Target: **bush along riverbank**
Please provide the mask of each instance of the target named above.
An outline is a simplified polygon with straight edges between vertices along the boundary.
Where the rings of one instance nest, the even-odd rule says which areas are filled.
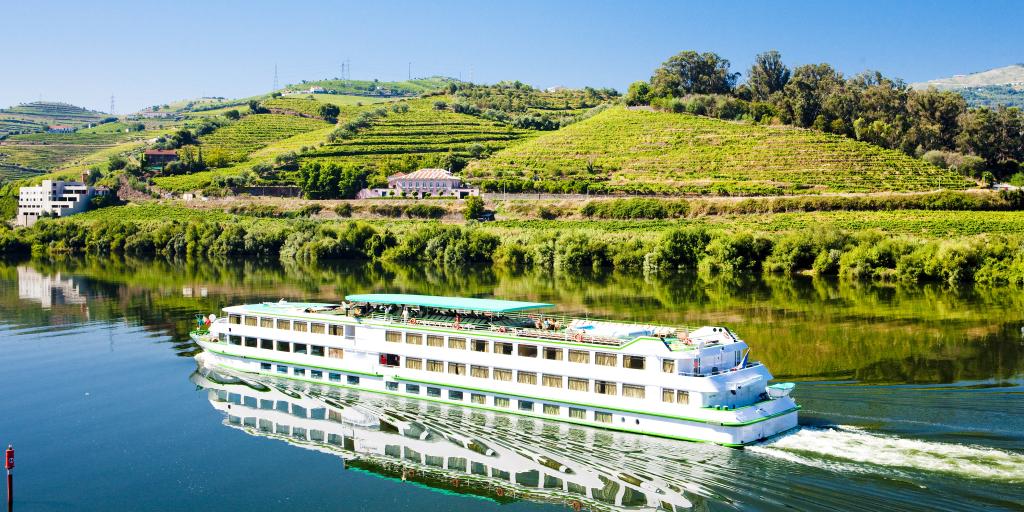
[[[489,263],[497,268],[562,272],[580,272],[614,270],[637,273],[698,273],[703,276],[741,276],[765,273],[810,273],[863,281],[937,282],[956,287],[964,284],[1024,286],[1024,236],[1015,234],[987,234],[941,239],[925,239],[870,231],[854,232],[824,228],[799,229],[785,233],[703,227],[674,227],[655,234],[639,230],[602,234],[576,227],[519,234],[488,225],[465,226],[436,223],[409,223],[379,227],[360,221],[331,222],[297,219],[242,218],[220,215],[211,218],[130,220],[112,216],[40,221],[33,229],[0,232],[3,254],[32,254],[40,257],[64,254],[122,255],[165,259],[196,258],[312,263],[348,259],[410,263],[426,262],[452,269]]]

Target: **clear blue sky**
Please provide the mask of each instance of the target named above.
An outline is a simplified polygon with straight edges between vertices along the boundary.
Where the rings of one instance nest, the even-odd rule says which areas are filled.
[[[404,79],[411,60],[413,76],[444,75],[463,78],[486,83],[515,78],[539,87],[557,85],[625,88],[633,80],[649,78],[652,69],[680,50],[714,51],[731,60],[734,70],[745,71],[757,52],[778,48],[788,65],[828,61],[848,75],[870,68],[912,82],[1024,62],[1024,1],[914,2],[860,0],[855,2],[811,1],[648,2],[548,1],[359,2],[190,0],[109,2],[0,0],[5,42],[0,63],[0,107],[37,99],[65,101],[107,111],[111,94],[116,95],[116,112],[123,113],[156,103],[207,95],[238,97],[269,91],[276,62],[281,84],[339,75],[341,60],[350,59],[352,78]]]

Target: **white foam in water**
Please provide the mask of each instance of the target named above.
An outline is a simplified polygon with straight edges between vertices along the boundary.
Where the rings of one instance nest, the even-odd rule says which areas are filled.
[[[853,427],[842,426],[835,428],[805,428],[762,445],[748,447],[751,451],[801,464],[839,471],[870,471],[872,467],[918,470],[951,474],[962,477],[1024,483],[1024,455],[985,447],[924,441],[872,433]]]

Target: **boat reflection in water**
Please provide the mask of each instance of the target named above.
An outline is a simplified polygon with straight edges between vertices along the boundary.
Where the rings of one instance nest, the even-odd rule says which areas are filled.
[[[708,459],[708,449],[727,452],[733,449],[701,444],[676,442],[478,410],[305,383],[209,368],[201,364],[192,377],[194,383],[207,390],[211,404],[226,415],[224,424],[253,435],[278,439],[299,447],[339,455],[345,466],[388,477],[420,483],[440,491],[482,497],[501,503],[523,500],[559,504],[578,509],[603,510],[702,510],[708,507],[697,486],[661,476],[674,474],[655,457],[645,460],[645,454],[671,455],[663,460]]]

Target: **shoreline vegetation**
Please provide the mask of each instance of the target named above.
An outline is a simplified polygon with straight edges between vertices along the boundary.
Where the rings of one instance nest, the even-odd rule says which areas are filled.
[[[981,194],[943,192],[910,196],[751,199],[713,204],[698,201],[642,199],[593,200],[576,206],[570,218],[537,218],[534,211],[515,213],[516,201],[497,205],[501,221],[488,223],[421,220],[453,215],[439,200],[433,209],[423,205],[416,220],[400,220],[385,200],[357,209],[378,217],[351,219],[351,202],[328,209],[316,204],[292,211],[247,207],[228,211],[154,202],[104,208],[65,219],[46,219],[29,229],[0,229],[0,254],[47,257],[67,255],[113,255],[160,259],[251,259],[306,264],[350,260],[432,265],[451,270],[487,265],[506,270],[575,273],[696,274],[702,277],[745,277],[766,274],[811,274],[865,282],[936,283],[946,286],[1024,286],[1024,215],[1020,193]],[[858,213],[827,210],[837,204]],[[528,208],[547,208],[530,202]]]

